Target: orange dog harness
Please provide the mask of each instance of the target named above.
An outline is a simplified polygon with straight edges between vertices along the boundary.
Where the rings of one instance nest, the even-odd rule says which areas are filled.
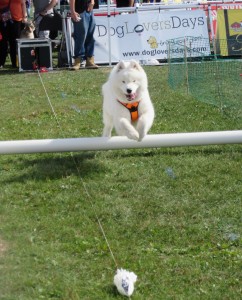
[[[139,103],[138,101],[133,103],[124,103],[118,100],[118,102],[128,109],[130,112],[131,117],[131,121],[133,122],[137,121],[139,116],[138,113],[138,109]]]

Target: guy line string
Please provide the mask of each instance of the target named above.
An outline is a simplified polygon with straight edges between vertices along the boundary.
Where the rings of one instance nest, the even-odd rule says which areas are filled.
[[[74,157],[72,152],[71,151],[71,156],[76,168],[77,172],[82,184],[83,188],[91,206],[98,224],[106,243],[109,250],[112,258],[117,269],[118,269],[118,265],[117,260],[116,260],[112,250],[106,234],[99,218],[97,214],[93,203],[92,198],[86,187],[86,185],[81,175],[81,173],[76,161]],[[50,106],[55,119],[62,136],[64,137],[64,133],[61,125],[59,121],[56,113],[50,99],[43,81],[39,71],[38,69],[38,74],[43,88],[47,99]]]

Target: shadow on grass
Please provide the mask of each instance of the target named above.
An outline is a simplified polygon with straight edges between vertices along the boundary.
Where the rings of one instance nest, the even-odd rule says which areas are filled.
[[[2,164],[2,169],[6,171],[6,176],[0,179],[3,184],[16,182],[23,183],[29,180],[33,180],[42,181],[59,179],[71,176],[82,177],[99,178],[104,173],[109,172],[109,166],[110,164],[110,169],[112,164],[107,162],[110,161],[120,159],[121,164],[123,159],[144,158],[144,159],[164,157],[172,157],[207,156],[218,156],[232,154],[236,154],[240,155],[242,152],[241,145],[221,145],[219,146],[195,147],[167,148],[147,149],[129,149],[109,151],[105,153],[104,157],[100,160],[99,153],[94,151],[72,154],[68,153],[56,154],[43,154],[29,155],[13,156]]]
[[[15,174],[10,175],[10,178],[2,179],[2,183],[8,183],[17,182],[21,183],[25,182],[29,180],[34,180],[41,181],[58,179],[67,177],[71,176],[84,177],[98,176],[107,170],[98,160],[95,160],[95,155],[94,151],[93,153],[84,153],[76,155],[62,156],[53,156],[33,158],[28,157],[24,156],[19,159],[15,158],[7,162],[14,165],[16,174],[22,173],[19,175],[15,176]]]
[[[136,149],[116,150],[112,152],[111,157],[115,158],[118,157],[125,158],[130,157],[154,157],[162,155],[163,156],[180,156],[189,155],[187,156],[193,155],[197,155],[202,156],[200,155],[209,156],[220,155],[226,153],[238,152],[240,153],[242,152],[241,145],[220,145],[198,146],[174,147],[147,149]]]

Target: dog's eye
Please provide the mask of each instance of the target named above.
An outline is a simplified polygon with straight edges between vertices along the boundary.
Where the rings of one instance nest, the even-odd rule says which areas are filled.
[[[133,80],[133,82],[136,82],[136,80]]]
[[[122,83],[125,83],[125,81],[122,81]]]

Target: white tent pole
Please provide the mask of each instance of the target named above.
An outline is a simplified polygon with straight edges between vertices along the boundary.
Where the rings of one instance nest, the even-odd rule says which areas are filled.
[[[69,152],[99,150],[131,149],[134,148],[154,148],[167,147],[190,146],[200,146],[220,144],[242,144],[242,130],[238,131],[228,131],[206,132],[182,133],[166,134],[148,135],[140,142],[134,141],[127,138],[118,136],[110,138],[98,137],[75,138],[57,139],[28,140],[10,141],[0,141],[0,154],[20,154],[37,153],[60,152]]]

